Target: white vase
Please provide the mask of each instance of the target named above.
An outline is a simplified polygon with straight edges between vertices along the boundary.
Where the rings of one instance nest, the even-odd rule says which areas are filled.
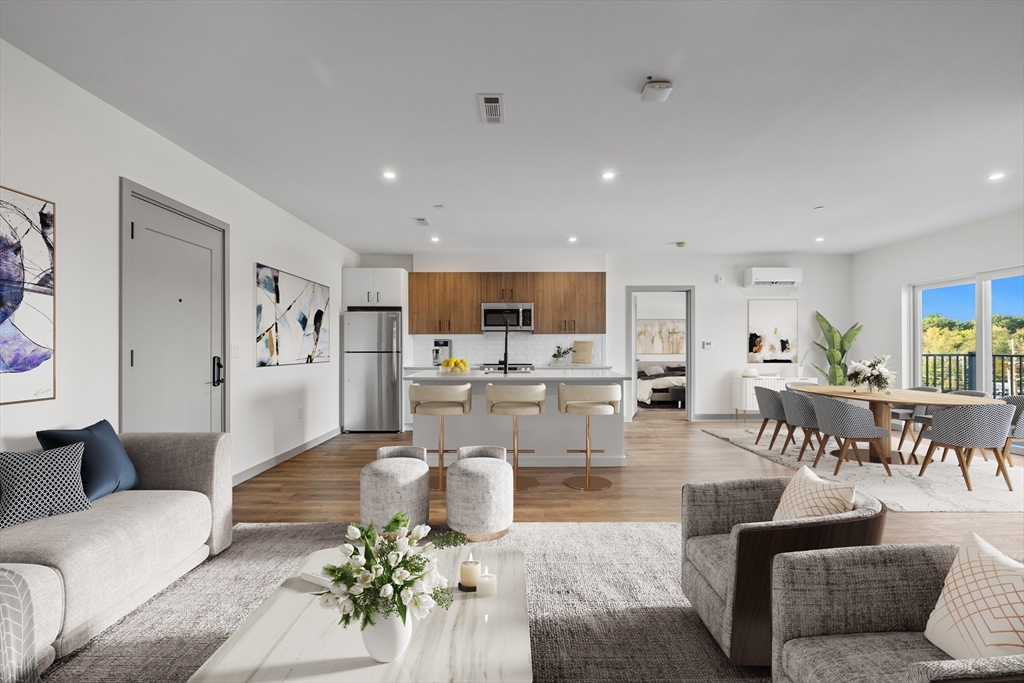
[[[375,620],[375,625],[367,627],[361,634],[364,645],[369,655],[378,662],[385,663],[395,661],[404,653],[408,646],[411,638],[413,616],[409,614],[404,625],[399,615],[395,614],[383,618],[378,616]]]
[[[801,378],[806,377],[805,372],[805,367],[801,365],[796,367],[796,377],[797,377]]]

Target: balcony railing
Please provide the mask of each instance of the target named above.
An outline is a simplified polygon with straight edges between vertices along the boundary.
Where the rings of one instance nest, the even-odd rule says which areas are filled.
[[[943,392],[976,388],[977,374],[977,358],[974,352],[962,354],[922,354],[921,376],[923,385],[940,387]],[[1012,395],[1024,394],[1024,354],[992,354],[992,383],[988,390],[997,398]]]

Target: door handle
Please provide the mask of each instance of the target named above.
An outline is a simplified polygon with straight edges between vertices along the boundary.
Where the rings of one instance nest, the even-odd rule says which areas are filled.
[[[369,290],[367,293],[367,302],[369,303],[371,300],[371,293]]]
[[[224,367],[220,356],[214,356],[212,360],[213,379],[212,384],[215,387],[223,385],[225,381],[223,375]]]

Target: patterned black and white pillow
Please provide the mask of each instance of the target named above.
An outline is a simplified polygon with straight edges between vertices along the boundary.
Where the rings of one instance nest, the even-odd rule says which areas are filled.
[[[76,443],[68,446],[35,453],[7,452],[0,453],[0,529],[41,518],[90,509],[91,505],[84,491],[81,472],[81,466],[84,449],[84,443]]]

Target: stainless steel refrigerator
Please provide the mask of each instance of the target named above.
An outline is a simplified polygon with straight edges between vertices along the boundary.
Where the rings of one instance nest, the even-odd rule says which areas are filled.
[[[344,314],[344,418],[343,429],[347,432],[401,432],[403,427],[402,392],[402,311],[349,311]]]

